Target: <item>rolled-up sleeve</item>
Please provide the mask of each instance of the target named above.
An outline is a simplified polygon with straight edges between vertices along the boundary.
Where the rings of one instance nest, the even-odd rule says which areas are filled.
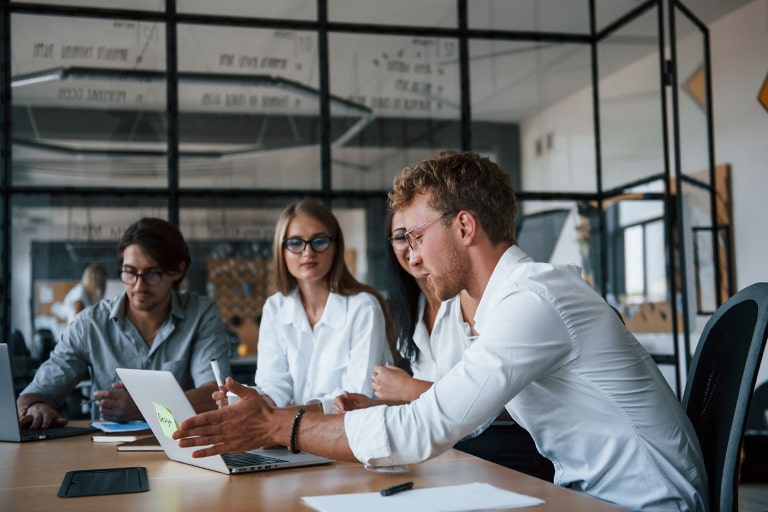
[[[570,348],[570,336],[550,304],[526,292],[525,297],[512,295],[503,299],[488,313],[493,319],[482,332],[477,341],[463,353],[462,360],[418,399],[406,405],[391,407],[377,407],[375,411],[362,411],[358,414],[346,413],[345,426],[352,451],[361,462],[374,466],[417,463],[435,456],[451,447],[455,442],[496,413],[533,379],[546,373],[553,367],[564,363]]]
[[[389,466],[394,464],[391,451],[385,423],[385,413],[388,407],[384,405],[347,412],[344,417],[345,432],[354,455],[359,461],[371,466]]]

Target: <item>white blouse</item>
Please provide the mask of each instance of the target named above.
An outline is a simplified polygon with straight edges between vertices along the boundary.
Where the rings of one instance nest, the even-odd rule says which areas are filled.
[[[427,329],[423,319],[426,303],[426,298],[422,293],[419,298],[418,316],[419,320],[414,331],[413,340],[420,352],[418,361],[410,363],[414,378],[427,381],[434,382],[449,371],[455,364],[461,360],[463,352],[470,346],[472,340],[471,329],[469,325],[463,318],[459,296],[454,297],[441,303],[435,318],[431,336]]]
[[[360,393],[373,397],[370,375],[374,365],[392,362],[392,355],[386,337],[384,316],[379,303],[373,295],[364,292],[348,297],[330,293],[320,320],[311,328],[296,288],[287,297],[279,292],[269,297],[264,305],[260,327],[255,381],[262,392],[270,396],[278,407],[321,402],[325,413],[332,413],[335,397],[346,391]]]

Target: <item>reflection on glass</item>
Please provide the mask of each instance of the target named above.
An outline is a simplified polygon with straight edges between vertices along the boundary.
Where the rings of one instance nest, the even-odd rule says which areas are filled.
[[[585,263],[582,259],[577,232],[580,222],[576,205],[571,202],[548,202],[524,201],[519,204],[516,232],[518,244],[523,250],[536,261],[563,264],[574,264],[584,267]]]
[[[620,197],[608,204],[608,237],[615,242],[610,247],[611,255],[609,259],[612,274],[624,276],[624,283],[618,283],[610,292],[618,298],[620,304],[662,303],[668,301],[666,231],[664,225],[664,202],[659,200],[644,199],[639,186],[636,191]],[[648,193],[656,184],[649,184],[641,188]]]
[[[694,312],[698,309],[713,312],[718,302],[717,294],[719,288],[716,277],[717,265],[720,266],[721,283],[725,288],[729,278],[727,269],[729,250],[728,230],[730,223],[726,215],[716,222],[712,216],[709,193],[702,187],[683,184],[683,201],[690,223],[686,226],[685,253],[690,255],[686,270],[688,278],[688,305]],[[713,228],[717,224],[725,229],[715,231]],[[717,237],[713,239],[713,233],[717,233]],[[717,247],[712,245],[717,242]]]
[[[207,0],[182,0],[177,3],[177,13],[193,13],[232,16],[268,18],[296,19],[307,20],[316,19],[316,0],[281,0],[277,2],[272,0],[218,0],[214,2]]]
[[[11,36],[13,63],[11,83],[13,94],[13,182],[17,185],[44,186],[56,185],[85,186],[163,186],[167,183],[165,155],[166,148],[165,119],[166,91],[163,71],[165,64],[164,26],[155,23],[121,20],[66,18],[43,16],[13,15]]]
[[[458,18],[456,7],[457,3],[443,0],[420,0],[416,2],[409,0],[388,0],[384,2],[376,0],[328,0],[328,16],[330,21],[337,22],[389,24],[399,26],[409,26],[414,25],[445,28],[457,28]]]
[[[317,38],[316,33],[286,30],[227,28],[183,24],[178,30],[179,48],[180,163],[180,182],[183,187],[260,188],[277,188],[308,189],[320,187],[319,115],[320,101],[317,67]],[[331,108],[354,109],[354,105],[333,98]],[[355,114],[359,117],[366,112],[359,108]]]
[[[137,219],[145,216],[166,218],[168,208],[163,204],[150,205],[137,203],[114,208],[80,206],[64,207],[41,204],[13,204],[12,209],[12,252],[9,257],[13,271],[10,292],[14,299],[11,305],[11,327],[21,332],[26,340],[32,340],[36,332],[48,329],[56,338],[66,325],[66,316],[59,316],[60,304],[67,292],[80,281],[84,268],[96,260],[108,269],[109,280],[104,297],[112,297],[123,290],[117,274],[116,248],[125,228]],[[86,202],[81,198],[70,198],[67,202],[73,204]]]
[[[332,149],[332,184],[335,189],[385,190],[391,187],[393,176],[407,165],[412,165],[442,149],[460,147],[460,102],[458,52],[458,43],[455,39],[344,34],[330,34],[329,41],[331,92],[333,96],[347,101],[358,108],[332,111],[331,129],[334,141]],[[362,108],[369,114],[360,114]]]
[[[688,34],[679,37],[676,41],[677,61],[676,59],[679,93],[678,109],[681,145],[680,157],[682,174],[694,175],[705,184],[710,182],[708,171],[710,166],[708,149],[710,143],[707,125],[707,87],[704,57],[704,43],[703,36],[686,17],[679,15],[675,17],[679,34]]]
[[[626,257],[624,264],[625,266],[625,293],[624,295],[626,303],[631,304],[641,303],[645,300],[646,282],[645,283],[644,246],[644,231],[642,226],[633,226],[624,230],[624,253]]]
[[[667,277],[665,243],[666,232],[663,221],[661,219],[648,223],[645,227],[645,268],[647,284],[647,297],[649,301],[654,302],[665,301],[668,297],[669,289]]]
[[[603,182],[605,189],[611,189],[621,185],[664,173],[663,135],[663,121],[661,111],[660,57],[658,53],[657,13],[655,8],[632,20],[598,43],[600,81],[600,109]]]
[[[590,49],[587,45],[541,42],[470,41],[470,76],[485,78],[473,81],[471,89],[471,110],[474,123],[487,122],[500,126],[520,126],[520,159],[522,163],[522,189],[542,191],[552,190],[595,191],[597,186],[594,150],[594,136]],[[503,152],[511,142],[496,141]]]
[[[165,10],[165,0],[36,0],[35,3],[39,4],[61,6],[70,6],[119,9],[153,11],[157,12]],[[11,2],[20,2],[23,0],[11,0]]]
[[[496,0],[472,0],[469,4],[468,15],[470,28],[502,30],[511,30],[527,32],[557,32],[581,34],[588,35],[590,30],[589,21],[589,0],[516,0],[500,2]]]

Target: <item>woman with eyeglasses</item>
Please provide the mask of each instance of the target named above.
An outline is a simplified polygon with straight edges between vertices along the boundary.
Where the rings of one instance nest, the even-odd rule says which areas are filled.
[[[392,278],[388,280],[391,312],[398,338],[398,350],[402,357],[410,363],[411,374],[392,365],[375,366],[371,378],[376,400],[350,393],[339,396],[334,406],[337,413],[384,403],[390,405],[406,403],[415,400],[456,364],[477,336],[474,326],[474,316],[479,303],[463,291],[457,296],[441,302],[420,271],[417,261],[412,261],[410,245],[431,225],[431,221],[406,231],[402,212],[388,211],[386,224],[391,248],[387,257]],[[503,412],[498,418],[492,418],[456,444],[455,448],[491,461],[552,482],[554,472],[551,462],[539,454],[529,434]]]
[[[358,282],[349,271],[344,260],[344,238],[337,219],[328,208],[309,199],[289,204],[282,212],[276,225],[273,256],[278,292],[268,298],[263,308],[259,337],[255,380],[262,393],[277,407],[300,405],[307,411],[332,413],[334,398],[345,390],[373,397],[370,375],[374,366],[393,361],[391,339],[386,302],[373,287]],[[221,406],[223,396],[220,392],[213,395]]]

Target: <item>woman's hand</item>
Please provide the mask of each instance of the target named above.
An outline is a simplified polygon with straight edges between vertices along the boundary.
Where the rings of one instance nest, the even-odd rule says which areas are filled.
[[[336,397],[333,407],[335,413],[343,413],[348,411],[370,407],[378,403],[374,400],[365,395],[358,393],[354,393],[344,392],[343,394]]]
[[[375,365],[372,377],[372,385],[377,398],[390,402],[409,402],[416,399],[425,391],[430,388],[433,383],[412,378],[406,371],[388,363],[386,366]]]

